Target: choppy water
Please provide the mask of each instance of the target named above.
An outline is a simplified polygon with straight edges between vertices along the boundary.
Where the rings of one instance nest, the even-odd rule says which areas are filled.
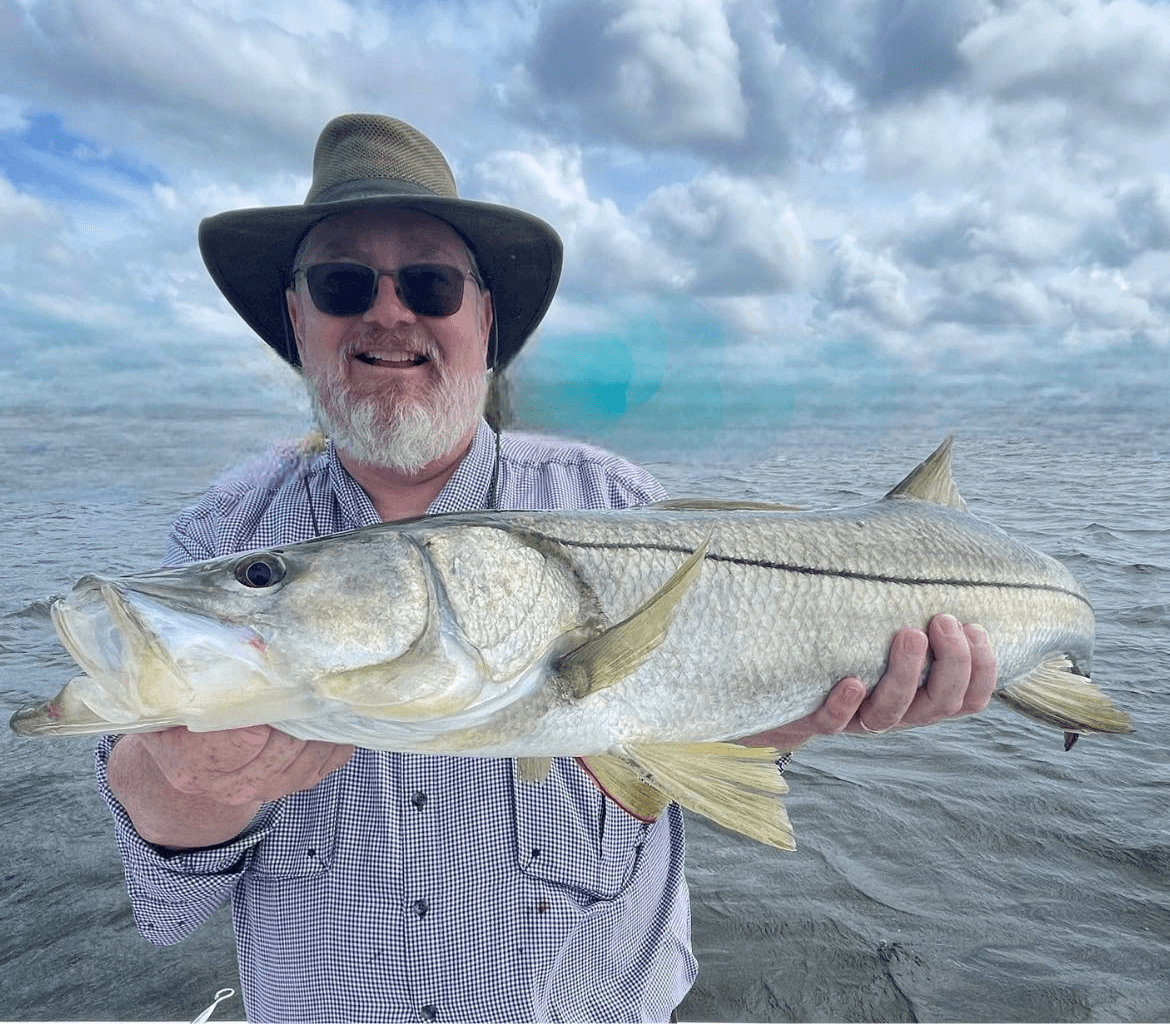
[[[1137,352],[994,368],[931,369],[924,377],[847,363],[798,369],[790,376],[725,372],[719,389],[669,381],[623,416],[621,402],[590,418],[588,402],[567,402],[557,381],[530,370],[524,414],[546,427],[593,435],[646,462],[675,493],[740,494],[814,505],[866,500],[886,490],[950,430],[957,430],[956,475],[973,511],[1068,563],[1091,591],[1099,617],[1095,677],[1132,714],[1138,732],[1121,740],[1085,739],[1066,754],[1057,734],[998,707],[977,718],[893,736],[821,741],[793,762],[788,803],[800,849],[786,856],[692,819],[688,860],[700,978],[679,1013],[684,1020],[1170,1020],[1170,861],[1167,673],[1170,657],[1170,378],[1163,353]],[[302,428],[302,413],[283,384],[256,390],[202,367],[196,392],[175,385],[166,366],[145,372],[100,367],[93,379],[0,380],[0,507],[5,584],[0,595],[0,707],[7,710],[57,690],[73,669],[49,626],[48,603],[84,571],[129,571],[157,564],[169,520],[222,466]],[[0,730],[4,785],[0,799],[1,1019],[188,1019],[236,979],[229,921],[223,912],[181,947],[155,951],[134,933],[108,818],[92,787],[90,741],[22,741]]]

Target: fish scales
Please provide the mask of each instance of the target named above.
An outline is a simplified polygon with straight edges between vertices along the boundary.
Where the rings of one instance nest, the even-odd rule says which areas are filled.
[[[835,681],[852,673],[874,682],[883,670],[888,639],[901,625],[923,625],[943,609],[984,626],[992,637],[1004,682],[1026,673],[1040,652],[1063,652],[1086,664],[1091,651],[1092,611],[1085,595],[1070,573],[1054,560],[1036,556],[995,529],[973,542],[966,532],[967,515],[944,509],[915,509],[909,521],[897,508],[859,523],[854,516],[732,512],[713,525],[707,513],[630,513],[614,524],[597,515],[566,515],[533,521],[511,514],[507,525],[521,535],[539,530],[542,544],[555,544],[596,596],[608,620],[616,622],[642,605],[693,550],[709,540],[702,571],[676,610],[674,624],[659,650],[634,674],[583,701],[550,711],[547,727],[577,735],[585,733],[578,716],[606,717],[627,708],[641,728],[623,738],[718,739],[759,731],[758,724],[776,716],[787,721],[814,710]],[[865,535],[874,552],[858,556],[857,533]],[[710,731],[697,738],[692,722],[708,723]],[[891,536],[904,548],[900,557],[889,550]],[[986,558],[989,542],[999,549],[995,558]]]

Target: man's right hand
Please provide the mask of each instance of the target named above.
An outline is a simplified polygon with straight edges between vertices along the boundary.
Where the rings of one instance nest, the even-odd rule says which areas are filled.
[[[351,758],[353,746],[298,740],[267,725],[195,734],[182,726],[158,732],[125,735],[114,747],[109,764],[110,786],[142,837],[155,844],[177,849],[216,845],[232,838],[245,829],[262,803],[311,788]]]

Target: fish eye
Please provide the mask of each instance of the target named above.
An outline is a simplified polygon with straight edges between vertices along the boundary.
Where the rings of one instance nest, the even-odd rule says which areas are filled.
[[[258,589],[274,586],[285,577],[285,568],[281,560],[273,555],[265,553],[246,557],[237,562],[235,568],[235,578],[243,585],[249,588]]]

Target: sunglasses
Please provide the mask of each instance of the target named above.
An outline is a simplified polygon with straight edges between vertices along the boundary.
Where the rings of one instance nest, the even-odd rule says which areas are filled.
[[[387,276],[394,280],[396,293],[402,303],[415,314],[431,317],[449,317],[460,309],[464,293],[464,280],[469,277],[478,281],[471,272],[443,264],[415,264],[401,267],[393,271],[376,269],[354,262],[331,262],[311,265],[294,272],[304,274],[311,299],[320,312],[339,318],[364,314],[375,304],[380,277]]]

